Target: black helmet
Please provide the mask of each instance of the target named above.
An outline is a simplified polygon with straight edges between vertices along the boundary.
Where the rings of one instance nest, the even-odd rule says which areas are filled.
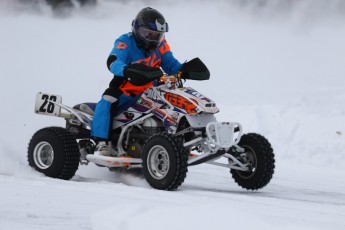
[[[132,24],[132,31],[135,37],[137,44],[141,47],[148,51],[151,51],[157,48],[161,42],[164,36],[165,32],[168,32],[168,25],[165,20],[162,14],[153,8],[148,7],[141,10],[133,21]]]

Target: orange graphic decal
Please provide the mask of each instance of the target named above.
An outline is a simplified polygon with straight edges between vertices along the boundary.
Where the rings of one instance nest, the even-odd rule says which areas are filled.
[[[149,62],[151,57],[149,57],[151,56],[147,57],[143,59],[141,59],[135,62],[136,63],[140,63],[144,64],[148,66]]]
[[[137,63],[141,63],[146,65],[150,67],[152,67],[159,68],[161,64],[161,58],[159,57],[154,53],[153,54],[143,59],[141,59],[135,62]]]
[[[161,55],[162,55],[168,52],[169,50],[170,52],[170,47],[166,41],[165,39],[162,43],[162,47],[161,45],[158,49]]]
[[[159,57],[158,60],[156,54],[153,54],[153,56],[151,56],[150,66],[152,67],[159,68],[160,66],[161,60]]]
[[[188,114],[194,114],[196,113],[196,109],[197,107],[191,102],[187,99],[186,99],[181,96],[174,94],[170,93],[166,93],[165,95],[165,99],[172,104],[172,105],[184,110],[187,111]]]
[[[118,49],[126,49],[127,48],[127,44],[126,44],[123,42],[119,42],[117,46],[115,47]]]

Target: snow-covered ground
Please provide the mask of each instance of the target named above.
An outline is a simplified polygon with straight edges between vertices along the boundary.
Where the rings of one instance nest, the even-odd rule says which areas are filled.
[[[176,57],[182,61],[198,56],[207,64],[211,72],[211,81],[187,83],[216,101],[221,110],[217,116],[219,120],[239,121],[247,132],[259,132],[271,140],[276,156],[276,169],[274,177],[268,186],[257,192],[248,192],[238,187],[233,181],[227,169],[206,165],[191,167],[183,185],[175,192],[158,191],[151,188],[140,175],[114,172],[93,165],[81,166],[72,181],[63,181],[44,177],[27,166],[26,157],[27,144],[35,131],[43,127],[52,125],[63,126],[65,121],[58,118],[35,115],[33,111],[35,96],[38,91],[55,93],[63,96],[63,104],[72,105],[86,101],[98,101],[112,76],[107,70],[105,62],[116,37],[130,30],[130,25],[137,12],[146,5],[142,2],[117,2],[104,0],[94,9],[77,9],[68,17],[55,16],[45,5],[33,9],[31,5],[23,6],[4,1],[0,3],[0,95],[1,99],[0,166],[0,230],[17,229],[217,229],[243,228],[278,229],[345,229],[345,90],[345,17],[333,10],[340,1],[316,1],[325,3],[310,7],[310,1],[301,1],[300,7],[284,13],[271,6],[262,11],[225,1],[168,1],[164,3],[152,0],[150,5],[158,9],[165,15],[170,27],[167,37]]]

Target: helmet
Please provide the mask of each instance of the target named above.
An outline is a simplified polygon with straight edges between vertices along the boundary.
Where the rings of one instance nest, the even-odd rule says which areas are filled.
[[[156,49],[159,45],[164,37],[165,32],[168,32],[168,25],[165,20],[165,19],[161,13],[154,9],[149,7],[146,7],[139,12],[135,18],[132,23],[132,31],[139,47],[143,48],[148,51],[152,51]]]

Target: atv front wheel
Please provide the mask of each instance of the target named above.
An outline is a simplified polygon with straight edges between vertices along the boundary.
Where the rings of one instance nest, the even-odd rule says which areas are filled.
[[[143,174],[148,183],[154,188],[162,190],[173,190],[179,187],[183,182],[186,176],[187,170],[187,166],[188,154],[187,150],[183,146],[182,139],[178,138],[166,133],[160,133],[151,137],[147,142],[145,146],[142,154],[143,164]]]
[[[28,161],[30,166],[49,177],[58,178],[68,180],[72,178],[78,168],[80,155],[79,149],[76,140],[71,133],[69,133],[66,129],[59,127],[48,127],[40,130],[35,133],[30,141],[28,148]]]
[[[244,148],[245,152],[243,153],[236,153],[239,160],[243,163],[248,165],[250,171],[243,171],[232,169],[230,171],[236,183],[242,187],[249,190],[256,190],[262,188],[267,185],[270,181],[273,175],[275,166],[275,162],[273,150],[270,144],[267,139],[262,136],[258,134],[253,133],[249,133],[242,136],[240,141],[238,145],[243,148]]]

